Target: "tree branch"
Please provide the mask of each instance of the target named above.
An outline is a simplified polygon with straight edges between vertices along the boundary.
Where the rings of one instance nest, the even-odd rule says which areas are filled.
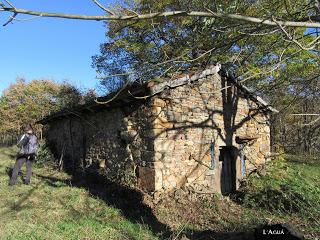
[[[320,116],[320,113],[300,113],[296,114],[291,114],[289,115],[296,116]]]
[[[5,26],[12,22],[15,18],[17,15],[17,13],[15,13],[8,19],[9,20],[2,25]]]
[[[104,11],[112,15],[116,15],[114,13],[105,7],[96,0],[93,0],[94,3]]]
[[[142,20],[163,17],[200,17],[217,18],[228,19],[234,21],[239,21],[246,22],[252,24],[258,24],[272,26],[278,26],[279,24],[286,27],[301,27],[316,28],[320,28],[320,23],[315,22],[303,21],[276,21],[276,22],[272,19],[264,19],[255,17],[245,16],[237,14],[233,14],[221,13],[210,11],[176,11],[158,12],[145,14],[123,15],[110,15],[106,16],[98,15],[82,15],[70,14],[58,13],[42,12],[11,7],[5,7],[1,6],[0,11],[9,12],[20,14],[24,14],[38,16],[71,19],[88,20],[103,21],[112,20],[116,21],[131,20]]]
[[[4,0],[8,5],[14,9],[15,9],[14,5],[9,2],[8,0]]]
[[[112,98],[105,101],[99,101],[97,97],[94,101],[98,104],[106,104],[112,101],[117,98],[124,89],[127,89],[125,88],[129,85],[129,81],[128,81],[121,87],[122,88],[118,90]]]
[[[274,20],[273,20],[278,26],[284,34],[286,36],[287,40],[288,41],[294,43],[299,46],[302,50],[310,50],[314,49],[317,44],[319,44],[318,41],[320,38],[320,37],[315,38],[312,42],[307,45],[309,46],[304,46],[297,40],[287,32],[284,28],[278,21]]]

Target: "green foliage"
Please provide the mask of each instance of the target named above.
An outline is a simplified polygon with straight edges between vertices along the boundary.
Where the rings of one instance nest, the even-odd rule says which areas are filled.
[[[319,185],[320,173],[319,169],[320,163],[320,159],[315,159],[314,162],[306,162],[306,164],[299,163],[288,156],[287,158],[280,157],[272,161],[268,166],[267,170],[268,174],[264,177],[260,177],[256,175],[248,178],[246,185],[242,190],[244,194],[241,200],[245,206],[256,209],[262,209],[272,214],[281,215],[296,215],[300,218],[305,220],[307,225],[310,226],[313,224],[320,226],[319,218],[320,214],[320,189]],[[299,156],[303,159],[306,157]]]
[[[79,89],[69,83],[65,82],[60,86],[59,92],[58,90],[57,95],[57,100],[56,105],[57,103],[58,108],[71,108],[80,103],[82,98],[82,95]]]
[[[85,103],[95,97],[95,94],[93,90],[83,93],[74,86],[66,82],[61,84],[59,84],[51,80],[34,80],[27,82],[23,79],[19,78],[16,82],[12,84],[5,90],[0,98],[0,133],[17,133],[28,123],[34,124],[35,122],[52,113],[67,107],[68,108],[73,107],[76,105]],[[39,130],[40,126],[36,126],[36,130]]]
[[[319,124],[313,125],[300,131],[301,125],[305,123],[303,118],[292,120],[290,113],[305,112],[318,113],[320,104],[319,93],[319,74],[319,44],[312,50],[303,50],[283,33],[278,26],[251,25],[246,23],[231,21],[226,18],[186,17],[182,18],[158,18],[142,21],[111,21],[107,23],[107,41],[100,46],[100,54],[93,57],[93,66],[102,77],[101,84],[110,92],[118,89],[126,81],[131,81],[143,82],[160,78],[170,78],[185,72],[201,69],[217,61],[234,64],[238,80],[243,82],[254,90],[262,97],[281,112],[274,123],[274,141],[283,144],[287,151],[294,152],[304,151],[310,153],[319,152],[320,146],[310,142],[319,142]],[[144,0],[132,0],[127,2],[127,6],[117,7],[114,11],[118,13],[133,14],[128,9],[141,13],[159,12],[175,10],[196,11],[203,11],[210,10],[223,13],[233,13],[262,18],[274,18],[278,20],[293,20],[306,19],[316,11],[313,1],[305,0],[300,1],[288,0],[283,1],[275,0],[244,1],[200,0],[168,0],[164,1]],[[308,46],[318,35],[311,33],[315,29],[295,28],[288,28],[286,30],[290,36],[296,39],[304,46]],[[302,102],[312,102],[307,109],[302,107]],[[282,128],[290,128],[289,132]],[[282,122],[278,122],[281,116]]]
[[[38,152],[36,158],[36,162],[39,166],[40,165],[50,162],[54,159],[54,157],[50,149],[47,145],[45,141],[39,143],[39,147]]]
[[[1,97],[0,120],[1,123],[0,128],[0,132],[7,132],[20,130],[25,124],[30,122],[33,123],[38,119],[57,109],[54,102],[54,97],[59,90],[59,85],[52,81],[46,80],[34,80],[27,84],[24,79],[17,79],[16,83],[10,85],[10,87],[4,91]]]
[[[93,65],[99,73],[109,75],[131,71],[135,71],[134,75],[129,78],[148,80],[165,73],[188,70],[193,67],[203,67],[209,63],[219,61],[226,62],[233,61],[239,66],[238,73],[240,75],[255,67],[259,73],[267,69],[266,64],[275,64],[279,59],[284,49],[288,48],[282,58],[288,57],[298,49],[296,45],[285,42],[282,31],[277,31],[278,27],[259,26],[233,22],[227,19],[217,19],[201,17],[186,17],[184,18],[163,18],[141,21],[130,20],[126,21],[107,22],[107,42],[101,45],[101,54],[93,57]],[[149,0],[134,0],[127,2],[127,6],[117,7],[116,12],[130,14],[127,8],[131,9],[136,12],[143,13],[181,10],[190,11],[203,11],[209,9],[219,12],[228,13],[236,13],[248,16],[256,16],[260,18],[267,18],[274,17],[282,20],[287,19],[308,17],[310,13],[311,3],[306,0],[297,2],[292,0],[280,1],[273,0],[253,1],[220,1],[194,0],[190,1],[178,0],[157,1]],[[305,28],[291,31],[294,36],[302,36],[301,42],[313,40],[315,38],[311,35],[304,37]],[[109,85],[110,77],[101,82],[105,85]],[[121,81],[129,79],[123,77],[113,77]],[[275,74],[269,72],[269,76]]]

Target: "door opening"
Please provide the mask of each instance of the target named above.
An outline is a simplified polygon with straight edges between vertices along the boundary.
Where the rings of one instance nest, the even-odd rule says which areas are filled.
[[[237,162],[238,150],[236,147],[232,146],[224,146],[220,148],[220,155],[219,159],[222,163],[221,175],[220,180],[221,188],[221,192],[224,196],[228,194],[236,191],[237,172],[236,165],[237,167]]]

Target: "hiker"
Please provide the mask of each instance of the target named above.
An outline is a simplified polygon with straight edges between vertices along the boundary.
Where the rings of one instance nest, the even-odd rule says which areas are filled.
[[[15,185],[19,172],[23,164],[26,163],[26,176],[24,179],[24,184],[30,184],[30,180],[32,173],[32,163],[35,158],[35,156],[37,152],[38,147],[37,138],[33,133],[33,129],[31,124],[29,124],[24,128],[25,134],[22,135],[18,141],[17,145],[20,149],[19,153],[17,155],[16,161],[13,170],[11,178],[9,184],[11,186]]]

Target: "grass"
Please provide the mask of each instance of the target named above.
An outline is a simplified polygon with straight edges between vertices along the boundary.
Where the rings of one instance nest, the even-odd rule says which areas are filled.
[[[252,231],[256,227],[266,224],[283,223],[288,223],[301,232],[308,239],[320,238],[320,159],[295,156],[288,156],[272,161],[267,167],[267,176],[252,175],[248,177],[238,194],[234,197],[228,198],[217,195],[210,197],[201,195],[191,196],[183,195],[178,199],[172,194],[156,203],[148,200],[153,207],[149,208],[135,191],[121,189],[118,194],[112,196],[115,190],[108,187],[106,191],[99,188],[89,190],[79,185],[73,186],[69,175],[55,170],[46,163],[41,163],[34,166],[31,186],[23,185],[21,179],[15,187],[8,187],[8,172],[14,164],[14,158],[15,148],[0,148],[0,239],[64,239],[163,239],[169,237],[176,239],[185,236],[191,239],[229,239],[231,231],[236,233]]]
[[[158,208],[158,214],[162,219],[166,219],[166,223],[178,229],[184,227],[186,232],[198,232],[203,233],[209,230],[211,231],[210,236],[214,235],[216,239],[225,239],[226,234],[234,231],[237,238],[236,234],[242,232],[252,232],[254,228],[258,228],[266,224],[270,224],[285,223],[290,225],[307,239],[320,239],[320,158],[307,158],[303,156],[288,156],[273,160],[273,161],[267,165],[267,173],[264,177],[257,174],[253,174],[247,178],[237,194],[228,198],[223,197],[216,195],[210,199],[200,199],[192,203],[174,204],[170,202],[164,202],[162,207]]]
[[[268,174],[262,178],[257,175],[251,177],[247,180],[247,184],[243,189],[244,197],[242,201],[245,207],[257,209],[264,211],[268,214],[283,221],[290,222],[303,232],[308,233],[312,236],[320,236],[320,159],[316,158],[308,158],[301,156],[292,156],[289,155],[275,160],[268,166]]]
[[[13,167],[15,148],[0,148],[0,220],[1,224],[0,233],[0,239],[12,239],[16,240],[23,239],[97,239],[159,239],[150,230],[147,225],[140,224],[132,222],[125,218],[120,210],[107,205],[103,200],[91,196],[88,191],[82,188],[73,187],[67,184],[70,178],[67,174],[56,171],[49,167],[43,165],[39,166],[34,166],[33,170],[32,185],[23,185],[21,180],[13,187],[8,186],[8,170]],[[46,180],[51,178],[60,179],[60,181],[51,182]]]

